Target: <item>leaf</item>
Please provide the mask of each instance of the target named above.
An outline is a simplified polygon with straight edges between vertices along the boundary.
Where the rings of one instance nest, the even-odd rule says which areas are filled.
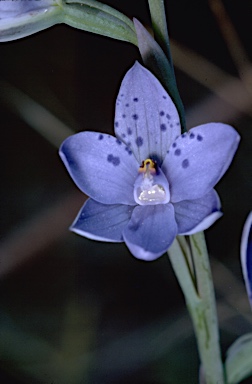
[[[129,42],[133,44],[137,45],[136,33],[132,21],[120,12],[100,2],[91,0],[68,0],[63,3],[64,17],[64,23],[65,23],[75,28],[98,34],[120,40]]]
[[[234,384],[238,383],[242,380],[252,375],[252,333],[244,335],[237,339],[227,351],[227,358],[225,364],[227,380],[227,384]]]

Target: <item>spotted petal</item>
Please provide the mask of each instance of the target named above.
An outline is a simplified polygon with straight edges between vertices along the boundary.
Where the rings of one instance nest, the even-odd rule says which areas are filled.
[[[162,165],[162,169],[169,181],[171,196],[171,200],[173,203],[185,200],[199,199],[212,189],[226,171],[231,162],[238,145],[240,137],[234,129],[229,125],[218,123],[209,123],[194,128],[180,136],[172,145]]]
[[[135,207],[130,221],[123,233],[124,240],[130,251],[136,258],[148,261],[154,260],[161,256],[169,247],[177,234],[177,225],[174,216],[174,207],[170,204],[165,205],[159,205],[139,206]]]
[[[215,190],[212,190],[201,198],[194,200],[185,200],[178,203],[173,204],[175,211],[175,217],[178,227],[178,234],[185,235],[193,234],[197,232],[202,231],[210,227],[222,214],[220,211],[221,207],[220,200]]]
[[[243,274],[246,286],[247,292],[251,307],[252,307],[252,212],[251,212],[248,217],[245,223],[242,235],[241,244],[241,261]]]
[[[80,211],[71,228],[72,231],[82,236],[96,240],[114,242],[123,242],[122,233],[129,221],[134,207],[125,205],[107,205],[99,203],[91,199],[88,199]]]
[[[133,194],[133,185],[138,173],[138,164],[131,152],[121,141],[107,134],[101,134],[94,132],[81,132],[66,139],[63,143],[60,149],[60,155],[66,167],[77,186],[85,193],[96,201],[106,204],[118,204],[135,205]]]
[[[128,71],[124,78],[116,101],[115,130],[116,136],[129,145],[136,157],[139,163],[150,157],[159,160],[160,165],[165,157],[165,156],[170,145],[180,133],[180,125],[178,113],[170,97],[156,78],[146,69],[136,62],[134,66]]]

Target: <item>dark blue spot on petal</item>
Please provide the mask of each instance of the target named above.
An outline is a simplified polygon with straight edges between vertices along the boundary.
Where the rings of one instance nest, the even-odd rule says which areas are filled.
[[[184,159],[182,162],[182,168],[184,168],[184,169],[188,167],[189,165],[189,160],[188,159]]]
[[[197,139],[198,141],[202,141],[203,139],[204,138],[200,135],[197,135]]]
[[[132,117],[134,120],[138,120],[139,116],[137,114],[133,114]]]
[[[164,116],[165,112],[164,114],[164,111],[160,111],[160,116]]]
[[[128,102],[127,104],[125,104],[126,107],[130,107],[129,106]]]
[[[118,139],[116,139],[116,143],[120,145],[123,143]]]
[[[132,152],[130,148],[129,147],[125,147],[125,149],[128,153],[130,156],[132,153]]]
[[[119,123],[117,122],[115,122],[115,127],[118,127],[119,125]]]
[[[179,126],[180,126],[180,122],[177,122],[176,125]]]
[[[107,161],[111,163],[115,166],[118,166],[120,163],[120,158],[116,156],[113,156],[113,154],[109,154],[107,157]]]
[[[136,140],[136,145],[139,147],[143,145],[143,138],[140,136],[138,136]]]
[[[163,99],[166,99],[168,97],[164,96],[163,95]]]
[[[131,135],[132,133],[132,129],[128,127],[127,130],[128,135]]]
[[[177,157],[178,156],[181,154],[181,150],[178,148],[177,148],[174,153]]]
[[[171,116],[168,114],[166,114],[166,118],[169,119],[171,119]]]
[[[160,127],[161,131],[164,132],[165,132],[167,128],[165,124],[161,124]]]
[[[114,166],[118,166],[120,163],[120,158],[118,157],[114,157],[112,163]]]
[[[122,137],[123,138],[127,137],[126,136],[123,132]]]
[[[103,135],[101,133],[98,138],[100,140],[104,139],[103,138]]]
[[[190,133],[189,137],[191,138],[189,139],[193,139],[195,136],[195,134],[194,133]]]
[[[185,132],[180,136],[183,138],[187,137],[187,132]]]
[[[133,100],[134,102],[138,102],[138,98],[136,96]]]
[[[122,97],[125,95],[123,94],[119,95]]]
[[[107,161],[110,162],[112,162],[113,158],[113,155],[111,154],[110,153],[107,157]]]
[[[174,148],[178,145],[177,144],[175,141],[172,145],[173,149]]]
[[[121,116],[124,118],[127,116],[124,114]]]

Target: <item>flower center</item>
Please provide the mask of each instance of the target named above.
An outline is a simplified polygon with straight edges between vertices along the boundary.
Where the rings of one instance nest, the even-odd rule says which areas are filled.
[[[134,185],[134,198],[136,202],[140,205],[146,205],[165,204],[169,202],[170,198],[169,185],[167,180],[165,176],[161,170],[154,161],[150,159],[146,159],[139,168],[139,172]]]

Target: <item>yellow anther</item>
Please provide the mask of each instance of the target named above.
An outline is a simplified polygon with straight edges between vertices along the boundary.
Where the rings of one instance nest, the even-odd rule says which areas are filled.
[[[147,160],[144,160],[139,168],[139,172],[141,173],[154,174],[156,173],[156,165],[154,161],[150,159],[145,159]]]

